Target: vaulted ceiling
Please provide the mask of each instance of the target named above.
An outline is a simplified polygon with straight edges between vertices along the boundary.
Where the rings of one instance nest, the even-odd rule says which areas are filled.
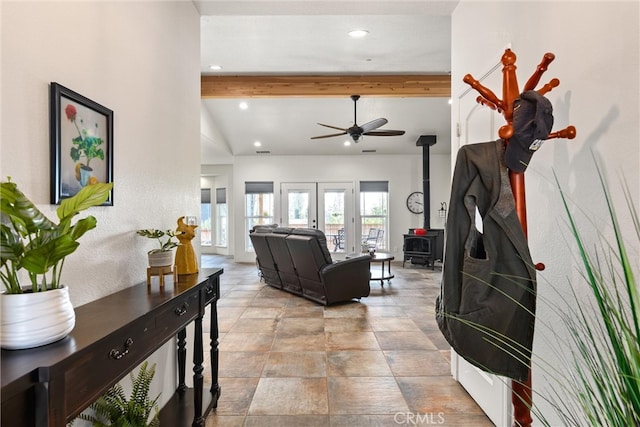
[[[450,16],[458,1],[401,0],[373,1],[290,0],[284,1],[205,0],[193,2],[201,13],[201,62],[203,109],[218,132],[203,139],[203,164],[227,163],[232,156],[255,155],[257,151],[268,151],[272,155],[362,154],[363,150],[374,150],[377,155],[422,153],[416,142],[420,135],[437,135],[438,143],[431,149],[434,154],[450,154],[451,124],[449,72],[450,68]],[[348,128],[354,124],[354,106],[350,97],[353,93],[362,95],[357,105],[357,121],[359,125],[380,117],[386,118],[389,123],[379,129],[406,130],[403,136],[365,136],[356,144],[345,146],[348,136],[311,140],[310,137],[340,132],[317,124]],[[355,29],[366,29],[369,35],[359,39],[349,37],[348,32]],[[210,70],[211,65],[221,65],[221,70]],[[240,102],[246,102],[247,109],[239,109]]]

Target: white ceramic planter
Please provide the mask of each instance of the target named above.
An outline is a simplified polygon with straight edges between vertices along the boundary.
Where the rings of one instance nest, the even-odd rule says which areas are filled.
[[[16,294],[0,294],[0,346],[5,349],[15,350],[36,347],[48,344],[64,338],[72,331],[75,325],[75,313],[69,297],[68,288],[63,287],[58,289],[43,292]]]
[[[170,250],[172,251],[158,252],[148,254],[149,267],[158,267],[169,266],[173,265],[174,255],[174,250]]]

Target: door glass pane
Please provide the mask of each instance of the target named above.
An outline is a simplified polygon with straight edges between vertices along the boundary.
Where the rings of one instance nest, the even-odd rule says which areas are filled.
[[[305,191],[290,191],[288,194],[288,223],[289,227],[302,228],[309,228],[309,193]]]
[[[325,228],[324,232],[327,237],[327,242],[329,249],[335,252],[345,252],[345,190],[328,190],[324,192],[324,224]]]

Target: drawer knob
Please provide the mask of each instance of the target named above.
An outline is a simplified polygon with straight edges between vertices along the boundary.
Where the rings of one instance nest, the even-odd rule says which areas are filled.
[[[176,315],[181,316],[187,313],[189,305],[187,302],[184,302],[182,306],[175,309],[174,312]]]
[[[124,346],[124,350],[122,351],[116,349],[112,349],[109,353],[109,358],[116,360],[118,360],[122,358],[129,353],[129,350],[133,343],[134,342],[132,338],[129,338],[125,341]]]

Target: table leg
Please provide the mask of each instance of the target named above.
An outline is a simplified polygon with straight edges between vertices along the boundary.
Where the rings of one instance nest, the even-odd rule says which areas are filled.
[[[211,365],[212,385],[210,391],[213,395],[214,402],[213,404],[213,408],[217,408],[217,404],[221,393],[221,389],[218,382],[219,368],[219,355],[218,340],[219,336],[218,327],[217,304],[217,300],[214,300],[210,307],[211,311],[210,316],[210,359]]]
[[[186,328],[178,332],[177,338],[177,351],[178,373],[178,385],[177,389],[180,393],[184,393],[187,389],[185,381],[186,363]]]
[[[203,349],[202,320],[202,316],[195,318],[194,325],[194,354],[193,358],[194,368],[193,384],[194,396],[194,415],[193,426],[204,426],[204,419],[202,415],[203,393]]]

